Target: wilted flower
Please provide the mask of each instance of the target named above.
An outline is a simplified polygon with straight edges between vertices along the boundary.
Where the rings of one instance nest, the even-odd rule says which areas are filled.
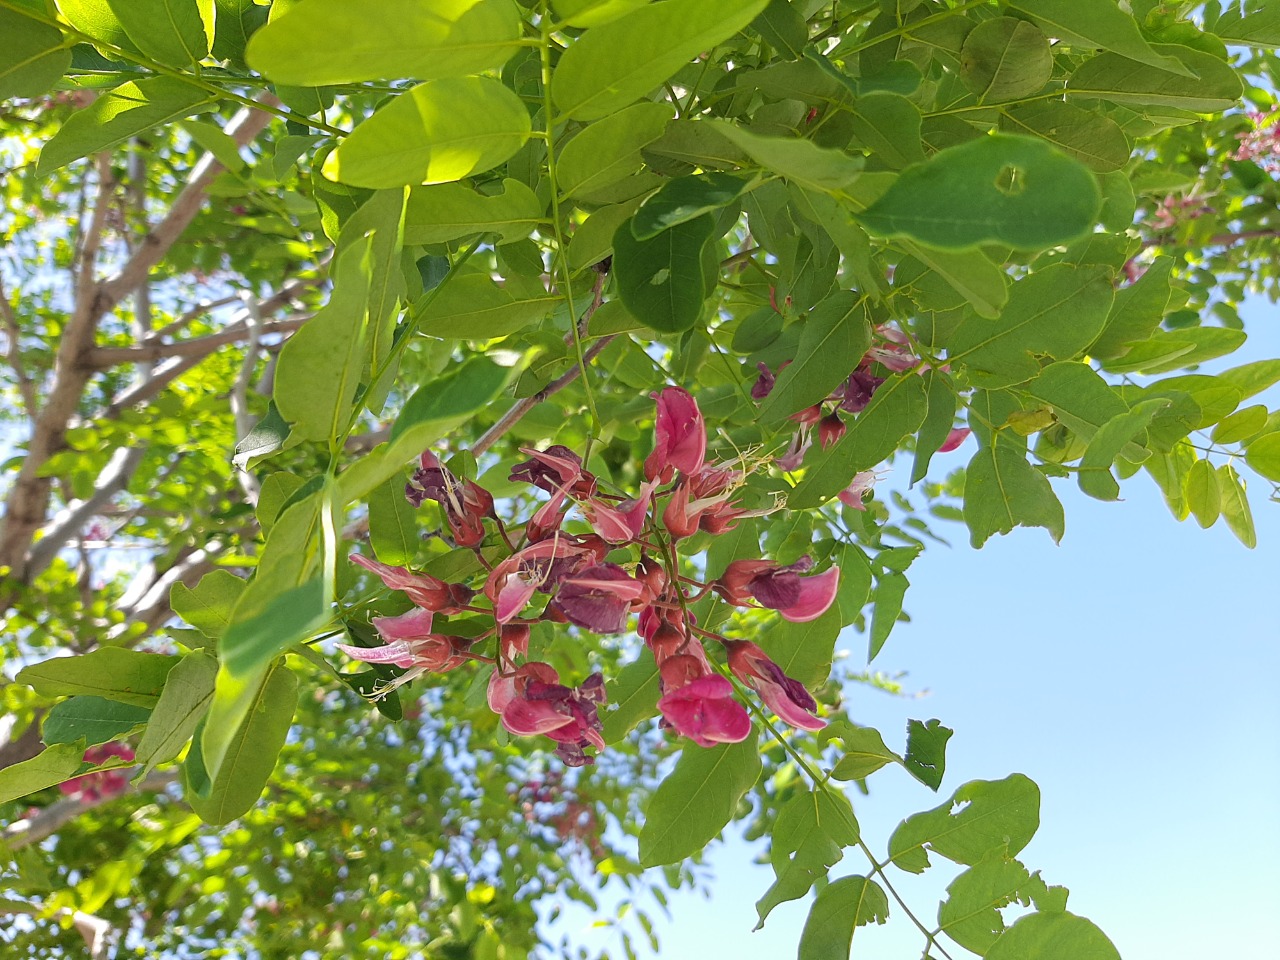
[[[846,426],[837,412],[833,412],[822,418],[819,427],[819,440],[823,449],[829,448],[843,437],[846,431]]]
[[[865,510],[863,495],[872,489],[881,478],[881,474],[876,471],[869,470],[860,472],[854,476],[848,487],[837,495],[840,502],[853,509],[860,510]]]
[[[459,546],[474,548],[482,544],[484,536],[483,518],[495,518],[493,497],[486,490],[472,481],[460,479],[442,465],[434,453],[425,450],[420,457],[420,466],[406,486],[406,496],[414,506],[420,506],[427,498],[439,502],[456,542]]]

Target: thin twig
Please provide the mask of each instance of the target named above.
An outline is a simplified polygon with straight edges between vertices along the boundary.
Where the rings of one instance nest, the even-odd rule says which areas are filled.
[[[615,334],[596,340],[582,355],[578,363],[560,377],[532,395],[521,399],[471,446],[472,453],[477,456],[483,454],[533,408],[575,380],[582,372],[588,363],[615,339]],[[602,272],[597,278],[592,301],[581,319],[564,339],[567,345],[585,333],[590,320],[603,301],[602,296],[604,277]]]
[[[125,363],[142,363],[178,357],[204,357],[223,346],[249,339],[257,348],[262,337],[278,333],[292,333],[302,326],[311,316],[295,316],[267,322],[255,327],[246,309],[245,319],[216,333],[172,343],[150,343],[128,347],[97,347],[85,354],[81,360],[82,366],[95,370],[106,369]]]
[[[248,405],[248,395],[257,363],[263,328],[262,316],[256,299],[246,293],[244,299],[248,339],[239,372],[230,392],[229,400],[235,424],[237,438],[247,437],[254,424]],[[248,502],[256,506],[260,492],[260,487],[255,476],[245,469],[236,469],[236,478]]]
[[[2,277],[0,279],[0,313],[5,325],[7,345],[7,359],[15,374],[19,392],[23,399],[28,415],[33,422],[38,417],[39,405],[35,388],[22,360],[21,331],[15,312],[4,286]]]

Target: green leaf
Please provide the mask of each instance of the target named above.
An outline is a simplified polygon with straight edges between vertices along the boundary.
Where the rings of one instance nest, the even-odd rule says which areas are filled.
[[[147,723],[152,711],[145,707],[121,703],[95,696],[75,696],[56,704],[45,717],[42,727],[42,739],[46,744],[71,743],[83,739],[88,746],[104,743],[126,735],[140,725]]]
[[[826,788],[798,793],[782,807],[772,830],[770,856],[777,880],[756,904],[759,921],[755,929],[762,928],[769,913],[778,904],[804,896],[817,878],[825,875],[830,866],[842,859],[844,847],[856,844],[861,834],[851,806],[843,794]]]
[[[406,91],[362,123],[325,159],[323,175],[338,182],[377,189],[424,183],[430,184],[449,182],[494,168],[514,155],[531,135],[531,118],[518,96],[498,81],[481,76],[432,80]]]
[[[914,720],[908,720],[907,750],[904,759],[904,766],[917,779],[936,792],[940,786],[945,770],[945,746],[955,731],[944,726],[936,718],[925,722]]]
[[[574,231],[568,250],[568,263],[571,270],[577,272],[600,262],[612,253],[614,237],[618,230],[634,213],[642,199],[638,197],[622,203],[602,207],[596,210]]]
[[[882,649],[901,614],[904,597],[910,583],[901,572],[890,572],[880,577],[872,596],[874,607],[869,635],[868,662],[873,661]]]
[[[1109,117],[1057,100],[1043,100],[1038,102],[1016,105],[1005,110],[1001,120],[1001,127],[1010,132],[1038,137],[1050,143],[1064,154],[1079,161],[1098,174],[1121,169],[1130,159],[1130,145],[1121,128]]]
[[[741,799],[756,782],[762,769],[755,732],[743,741],[704,749],[688,742],[671,773],[660,784],[649,802],[639,837],[639,860],[646,867],[678,862],[700,851],[720,834],[736,813]]]
[[[330,615],[322,581],[317,578],[278,594],[273,587],[264,597],[256,580],[245,593],[235,610],[232,623],[219,643],[219,658],[224,671],[238,679],[254,676],[262,667],[291,646],[305,639],[329,621]]]
[[[75,776],[83,765],[84,746],[78,743],[63,743],[49,747],[34,757],[17,763],[0,770],[0,804],[7,803],[63,782]]]
[[[1230,464],[1223,464],[1218,469],[1219,486],[1221,499],[1221,514],[1228,527],[1241,543],[1250,549],[1255,548],[1257,543],[1256,530],[1247,497],[1245,484]]]
[[[674,115],[674,109],[667,103],[643,102],[635,104],[591,124],[571,138],[561,150],[556,165],[556,185],[563,196],[587,194],[626,178],[641,169],[643,162],[640,152],[641,148],[659,138]]]
[[[1157,329],[1166,310],[1171,296],[1170,278],[1174,260],[1170,257],[1158,257],[1138,281],[1117,290],[1104,329],[1088,349],[1088,354],[1105,360],[1125,356],[1132,348],[1132,344],[1147,340]]]
[[[899,242],[914,257],[940,276],[969,302],[979,316],[991,319],[998,317],[1008,300],[1008,282],[1005,272],[981,251],[975,250],[958,252],[935,250],[905,241]]]
[[[1088,444],[1077,475],[1080,488],[1084,493],[1101,500],[1116,500],[1119,496],[1119,487],[1110,471],[1110,467],[1125,446],[1136,439],[1156,415],[1169,406],[1169,401],[1162,397],[1141,402],[1128,411],[1113,418],[1101,427]]]
[[[374,491],[368,502],[369,516],[370,542],[379,561],[393,565],[406,565],[411,563],[416,556],[421,543],[416,521],[417,511],[405,496],[405,485],[402,477],[394,477]]]
[[[1189,508],[1202,528],[1209,528],[1215,523],[1221,513],[1221,498],[1217,473],[1210,462],[1206,460],[1197,460],[1192,466],[1187,476],[1185,494]]]
[[[277,83],[308,87],[411,77],[422,80],[469,75],[500,67],[520,48],[521,16],[513,0],[480,0],[476,2],[425,3],[420,0],[381,0],[373,5],[353,4],[345,0],[309,0],[285,13],[257,32],[248,46],[247,59],[251,66]]]
[[[854,158],[839,150],[821,147],[808,140],[795,138],[760,135],[730,122],[715,119],[702,121],[743,151],[757,164],[798,184],[822,191],[833,191],[849,185],[860,175],[863,165],[861,158]]]
[[[649,0],[552,0],[552,6],[558,16],[567,23],[576,27],[591,27],[600,25],[616,19],[649,2]]]
[[[232,66],[239,68],[245,67],[245,52],[249,38],[267,22],[269,10],[249,0],[215,0],[215,31],[211,52],[215,59],[229,61]]]
[[[1280,358],[1257,361],[1226,370],[1216,375],[1218,380],[1239,388],[1241,392],[1241,399],[1248,399],[1267,389],[1280,381]]]
[[[969,865],[976,864],[991,852],[1003,849],[1012,857],[1024,848],[1039,827],[1040,791],[1033,781],[1020,773],[998,781],[975,780],[961,786],[947,802],[931,810],[913,815],[900,823],[890,838],[889,851],[892,862],[906,872],[921,873],[930,865],[926,848],[958,863]]]
[[[1030,906],[1032,890],[1039,891],[1044,885],[1038,876],[1033,877],[1022,863],[996,852],[959,874],[947,888],[947,899],[941,904],[938,917],[939,927],[950,937],[965,948],[981,956],[985,954],[1005,930],[1005,924],[998,910],[1016,901]]]
[[[116,13],[111,9],[110,0],[54,0],[61,19],[82,33],[105,45],[119,48],[127,52],[137,54],[142,53],[129,38]],[[109,49],[100,48],[104,57],[112,54]],[[38,0],[40,7],[46,6],[42,0]]]
[[[1182,46],[1159,44],[1152,47],[1159,52],[1173,54],[1197,76],[1173,72],[1139,63],[1115,53],[1103,53],[1083,63],[1070,77],[1066,91],[1068,95],[1103,99],[1115,103],[1131,105],[1140,110],[1154,106],[1166,106],[1194,112],[1217,113],[1232,108],[1242,95],[1243,88],[1239,77],[1233,68],[1213,55]]]
[[[61,79],[71,63],[72,53],[59,29],[35,21],[14,10],[0,9],[0,35],[3,39],[0,49],[0,101],[18,97],[36,97],[42,95]]]
[[[1280,481],[1280,433],[1269,433],[1257,438],[1247,445],[1245,452],[1245,460],[1249,467],[1262,476],[1272,481]]]
[[[714,231],[714,218],[708,214],[672,227],[649,240],[636,240],[629,222],[623,223],[614,234],[612,269],[623,304],[637,319],[660,333],[678,333],[693,327],[700,317],[707,290],[707,280],[702,254]]]
[[[287,341],[280,354],[273,395],[282,416],[291,423],[293,435],[309,440],[332,442],[342,434],[350,417],[365,360],[371,279],[373,237],[365,237],[354,242],[336,258],[334,289],[328,303]]]
[[[1211,435],[1212,440],[1220,445],[1246,441],[1260,433],[1266,426],[1269,414],[1265,405],[1259,404],[1243,408],[1222,419],[1214,429]]]
[[[182,659],[168,674],[164,687],[137,748],[136,761],[144,766],[139,776],[144,776],[157,765],[174,759],[193,735],[200,720],[206,715],[213,697],[218,664],[214,658],[199,652],[193,652]]]
[[[170,592],[170,606],[173,612],[210,639],[217,639],[222,636],[230,622],[232,612],[247,584],[244,580],[224,570],[216,570],[205,574],[193,589],[180,582],[174,584]]]
[[[565,116],[580,120],[603,118],[642,97],[673,76],[681,67],[746,27],[766,7],[768,0],[666,0],[648,5],[588,31],[571,44],[560,58],[552,77],[551,93],[556,106]]]
[[[1178,59],[1157,51],[1143,37],[1134,18],[1110,0],[1010,0],[1009,7],[1028,16],[1050,35],[1074,47],[1086,49],[1104,49],[1164,71],[1171,71],[1190,77],[1191,73]]]
[[[1045,476],[1028,463],[1023,452],[1004,443],[982,449],[973,457],[966,469],[963,499],[964,520],[970,530],[972,547],[979,548],[995,533],[1007,534],[1016,526],[1038,526],[1047,529],[1057,543],[1064,532],[1064,516],[1062,507]]]
[[[876,466],[895,450],[904,437],[915,432],[923,422],[927,413],[927,395],[923,378],[912,372],[893,375],[877,390],[871,402],[857,417],[842,439],[825,451],[811,450],[804,478],[787,498],[790,509],[807,509],[833,497],[846,487],[856,473]]]
[[[953,386],[946,374],[930,368],[924,375],[927,403],[927,413],[917,436],[913,466],[910,482],[913,485],[926,477],[932,457],[948,438],[953,427],[958,400]]]
[[[661,695],[659,673],[652,656],[642,654],[638,659],[623,667],[609,683],[609,701],[611,708],[602,717],[603,735],[606,743],[617,743],[641,722],[657,715],[657,702]]]
[[[761,406],[759,417],[764,422],[778,421],[823,400],[853,372],[871,345],[871,323],[865,297],[849,291],[841,291],[820,302],[800,321],[800,338],[794,361],[781,371],[774,388]]]
[[[850,123],[858,142],[873,153],[878,160],[890,169],[896,170],[925,160],[921,136],[922,117],[918,108],[906,97],[890,92],[878,91],[860,95],[851,108]]]
[[[561,299],[558,294],[550,293],[537,282],[521,282],[523,278],[509,277],[502,286],[495,282],[487,271],[465,270],[451,278],[415,318],[419,330],[424,334],[450,340],[482,340],[506,337],[544,318]]]
[[[1091,230],[1101,208],[1101,193],[1093,174],[1083,165],[1040,139],[1006,134],[992,134],[940,151],[925,162],[906,168],[885,194],[857,218],[871,234],[889,237],[905,236],[931,247],[956,250],[969,249],[984,243],[998,243],[1021,249],[1039,250],[1074,239]]]
[[[1120,954],[1112,943],[1098,927],[1088,920],[1065,911],[1051,913],[1039,912],[1022,917],[1000,936],[985,954],[986,960],[1120,960]]]
[[[1027,395],[1049,405],[1056,419],[1087,444],[1103,425],[1126,412],[1128,407],[1119,394],[1086,363],[1064,361],[1046,366],[1037,377],[1020,388]],[[1137,444],[1131,444],[1121,451],[1125,457],[1135,462],[1142,462],[1150,453]]]
[[[1234,352],[1245,342],[1246,334],[1241,330],[1213,327],[1199,327],[1157,332],[1144,342],[1131,345],[1130,351],[1118,360],[1105,361],[1108,371],[1153,374],[1182,369]]]
[[[440,243],[481,234],[493,234],[497,243],[508,243],[526,238],[543,220],[543,204],[531,190],[518,180],[504,179],[500,194],[483,195],[462,184],[444,184],[416,187],[411,190],[405,215],[405,244],[415,245]]]
[[[661,188],[642,203],[631,222],[632,236],[642,241],[651,239],[669,228],[695,219],[706,213],[714,213],[734,202],[750,185],[746,180],[728,174],[709,172],[670,179]]]
[[[1030,22],[1009,17],[996,17],[980,23],[970,31],[964,41],[960,58],[960,78],[967,88],[978,97],[978,103],[999,103],[1023,99],[1039,92],[1051,78],[1053,61],[1048,40],[1042,31]]]
[[[114,146],[140,133],[201,111],[214,101],[214,97],[205,91],[179,80],[167,77],[154,77],[125,83],[98,97],[92,104],[70,116],[42,148],[36,170],[36,177],[43,177],[70,162]]]
[[[122,703],[151,708],[155,706],[169,671],[178,661],[177,657],[135,651],[117,647],[102,647],[85,654],[51,659],[24,668],[17,676],[17,681],[29,685],[42,695],[52,697],[87,695],[98,696]]]
[[[108,4],[132,42],[145,54],[163,63],[181,67],[191,67],[208,56],[213,40],[214,0],[108,0]]]
[[[873,922],[880,924],[887,922],[889,907],[887,895],[875,881],[865,877],[856,875],[837,879],[820,891],[810,910],[802,932],[797,955],[798,960],[845,960],[849,957],[855,928]]]
[[[840,612],[833,606],[815,620],[799,623],[778,619],[758,637],[762,646],[786,674],[807,686],[814,687],[826,681],[829,675],[835,647],[842,625]]]
[[[280,661],[269,672],[247,700],[221,751],[224,758],[220,763],[203,766],[209,758],[205,752],[210,726],[216,719],[212,712],[204,727],[203,736],[196,738],[184,770],[187,800],[201,819],[210,824],[226,824],[249,810],[258,799],[273,769],[290,727],[297,702],[297,677]],[[203,794],[193,782],[193,768],[197,764],[210,780]]]
[[[1246,14],[1238,10],[1235,3],[1230,4],[1213,25],[1213,33],[1228,43],[1257,46],[1266,48],[1280,46],[1280,8],[1263,0],[1250,5],[1254,8]]]
[[[963,360],[973,373],[975,384],[990,389],[1031,380],[1039,371],[1041,354],[1064,361],[1078,354],[1097,337],[1105,322],[1114,296],[1107,268],[1057,263],[1026,276],[1013,285],[1008,304],[999,318],[994,321],[979,317],[965,319],[946,342],[951,361]]]
[[[893,762],[902,763],[903,759],[887,747],[879,731],[874,728],[855,726],[837,733],[843,744],[843,755],[831,771],[832,778],[843,781],[864,779],[887,764]]]

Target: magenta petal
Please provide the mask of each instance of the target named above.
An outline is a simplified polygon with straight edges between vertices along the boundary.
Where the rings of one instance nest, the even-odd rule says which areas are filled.
[[[532,701],[516,697],[510,701],[502,712],[502,723],[507,730],[516,735],[533,735],[544,734],[575,722],[573,718],[560,710],[550,701]]]
[[[818,575],[800,578],[800,597],[795,603],[779,611],[784,618],[792,622],[806,622],[816,619],[826,612],[834,600],[838,589],[839,567],[834,565],[826,571]]]
[[[761,680],[755,685],[763,702],[783,721],[797,728],[811,731],[821,729],[826,725],[824,721],[800,705],[781,684]],[[807,699],[812,703],[812,697],[805,691]]]
[[[509,575],[502,587],[498,592],[495,607],[495,618],[499,624],[505,624],[521,611],[535,592],[536,581],[528,580],[518,574]]]
[[[391,617],[375,617],[371,622],[383,640],[387,642],[421,640],[432,634],[433,614],[430,610],[415,608],[402,615]]]
[[[951,452],[958,448],[972,432],[970,428],[956,428],[951,430],[943,444],[939,447],[938,452],[943,453]]]
[[[379,647],[367,648],[338,643],[336,647],[353,659],[376,664],[388,664],[406,668],[412,667],[417,660],[410,645],[407,641],[400,641]]]

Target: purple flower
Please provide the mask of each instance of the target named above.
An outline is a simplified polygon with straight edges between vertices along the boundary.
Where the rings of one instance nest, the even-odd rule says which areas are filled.
[[[553,603],[572,623],[599,634],[614,634],[624,632],[631,603],[644,595],[645,586],[631,577],[619,565],[605,562],[582,570],[564,579]]]
[[[725,641],[729,669],[741,680],[757,691],[764,702],[780,719],[800,729],[817,730],[825,726],[825,721],[816,716],[816,701],[804,686],[784,673],[756,644],[746,641]]]

